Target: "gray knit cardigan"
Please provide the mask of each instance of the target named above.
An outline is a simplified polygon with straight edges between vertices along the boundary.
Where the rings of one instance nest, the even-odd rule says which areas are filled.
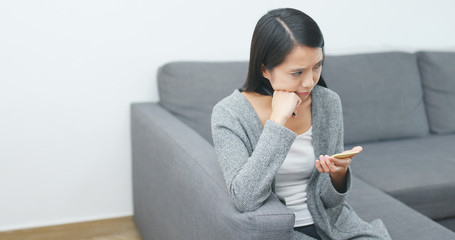
[[[270,195],[274,193],[275,176],[283,162],[297,134],[285,127],[268,119],[263,127],[258,115],[245,97],[236,89],[231,95],[218,102],[213,109],[211,122],[214,146],[218,156],[219,163],[225,179],[227,187],[234,204],[241,212],[254,211],[260,207]],[[307,189],[307,200],[308,208],[314,220],[317,232],[324,239],[391,239],[382,221],[378,219],[368,223],[359,218],[345,199],[351,187],[351,169],[349,168],[346,176],[347,184],[345,193],[339,193],[333,186],[328,173],[320,173],[314,167]],[[343,122],[341,102],[339,96],[330,89],[316,85],[312,92],[312,120],[313,146],[315,156],[324,155],[331,155],[344,151],[343,134]],[[314,239],[299,232],[294,231],[293,239]]]

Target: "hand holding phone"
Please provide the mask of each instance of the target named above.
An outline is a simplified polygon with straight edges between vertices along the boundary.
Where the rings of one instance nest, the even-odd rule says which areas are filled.
[[[326,155],[320,155],[318,161],[317,159],[315,165],[318,171],[328,173],[335,176],[339,176],[339,174],[345,174],[347,171],[349,165],[352,161],[352,157],[357,154],[364,150],[361,146],[357,146],[352,149],[347,151],[330,156]]]

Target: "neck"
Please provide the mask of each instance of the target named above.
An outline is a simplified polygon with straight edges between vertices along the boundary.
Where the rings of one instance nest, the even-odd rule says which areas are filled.
[[[307,97],[303,99],[301,98],[302,99],[302,103],[300,104],[299,108],[304,108],[311,107],[312,99],[312,93],[309,93],[311,94]]]

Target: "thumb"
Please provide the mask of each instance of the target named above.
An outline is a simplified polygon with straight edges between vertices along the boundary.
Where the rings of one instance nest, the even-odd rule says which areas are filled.
[[[301,97],[298,97],[296,107],[295,107],[296,109],[296,111],[302,102],[303,101],[299,98]]]
[[[302,100],[299,96],[297,100],[298,100],[296,107],[300,107],[299,106],[302,102]]]
[[[359,152],[363,151],[363,147],[359,146],[357,146],[351,149],[354,151],[359,151]]]
[[[297,101],[294,111],[294,112],[297,117],[297,113],[299,105],[302,103],[302,99],[301,101],[300,97],[297,96]]]

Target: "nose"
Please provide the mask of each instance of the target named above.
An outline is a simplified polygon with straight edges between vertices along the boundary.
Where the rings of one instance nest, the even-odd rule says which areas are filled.
[[[301,84],[302,88],[307,89],[311,89],[313,86],[313,75],[311,72],[310,74],[306,74],[303,78]]]

